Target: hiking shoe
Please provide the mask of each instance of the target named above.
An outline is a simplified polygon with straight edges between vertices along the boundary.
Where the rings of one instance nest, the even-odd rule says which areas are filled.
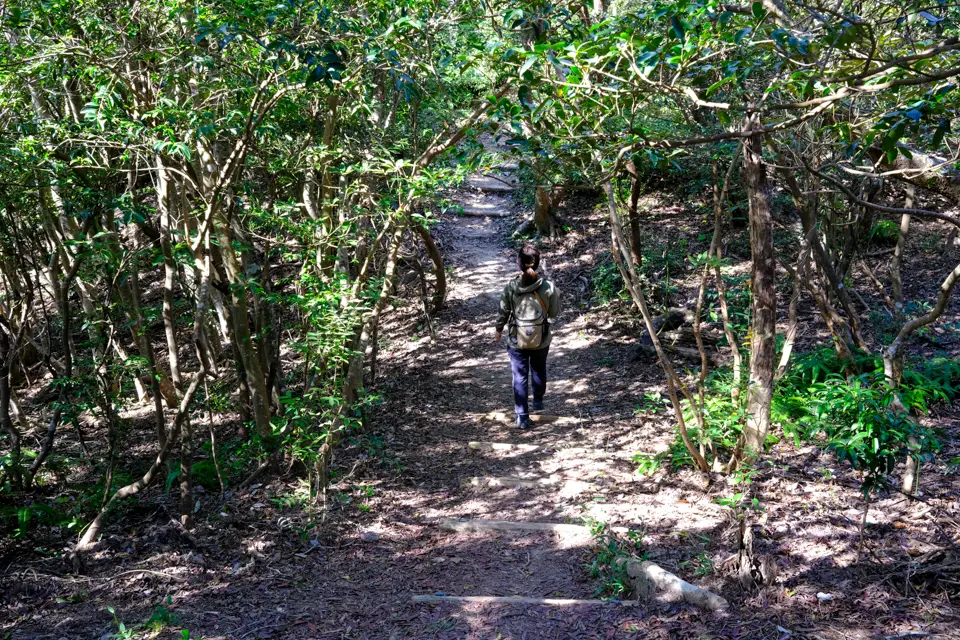
[[[535,411],[543,411],[544,409],[544,404],[542,400],[533,400],[532,403],[532,410]]]
[[[519,429],[527,429],[532,426],[530,420],[528,416],[517,416],[516,424]]]

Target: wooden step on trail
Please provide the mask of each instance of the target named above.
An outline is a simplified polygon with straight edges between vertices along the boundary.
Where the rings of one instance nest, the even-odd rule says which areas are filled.
[[[538,424],[580,424],[581,420],[577,418],[548,414],[531,414],[529,417],[531,422]],[[484,414],[467,414],[477,416],[484,420],[504,423],[511,425],[515,425],[515,415],[497,411]]]
[[[591,530],[586,526],[564,523],[534,522],[519,522],[495,520],[462,520],[451,518],[440,518],[439,525],[443,529],[461,532],[549,532],[562,534],[589,535]],[[619,533],[626,533],[630,530],[625,527],[611,527],[610,530]]]
[[[546,450],[545,446],[530,444],[521,444],[497,442],[469,441],[466,446],[470,449],[481,451],[513,451],[526,453],[531,452]]]
[[[515,187],[506,181],[499,180],[495,178],[486,176],[471,176],[465,186],[487,192],[500,193],[506,193],[514,191]]]
[[[414,595],[411,600],[415,603],[441,603],[445,602],[464,603],[478,603],[485,604],[492,603],[561,606],[586,606],[605,605],[634,606],[638,605],[638,601],[630,600],[568,599],[564,598],[547,598],[512,596],[463,596],[431,595]]]
[[[472,450],[489,452],[498,451],[524,453],[540,452],[554,453],[560,456],[574,455],[583,456],[591,456],[599,458],[617,458],[630,459],[633,455],[628,452],[607,451],[602,449],[586,447],[570,447],[500,442],[470,441],[465,445]]]
[[[469,204],[461,204],[461,211],[459,215],[467,217],[480,217],[503,218],[511,217],[512,214],[505,212],[498,206],[489,205]]]
[[[476,487],[503,488],[533,488],[558,486],[564,482],[563,478],[552,477],[527,479],[527,478],[512,477],[508,476],[502,477],[481,476],[464,479],[463,484]]]

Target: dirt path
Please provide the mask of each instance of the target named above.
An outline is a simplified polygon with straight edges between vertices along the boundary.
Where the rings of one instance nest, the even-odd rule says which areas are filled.
[[[602,340],[566,298],[551,348],[545,413],[530,431],[513,427],[511,376],[503,346],[492,341],[499,293],[515,272],[514,254],[496,217],[480,214],[505,212],[509,205],[497,180],[474,180],[458,196],[468,215],[444,221],[439,232],[454,273],[437,343],[418,341],[392,347],[383,367],[393,372],[384,385],[387,398],[402,398],[411,421],[397,425],[398,448],[418,489],[419,500],[395,519],[419,522],[417,565],[404,586],[407,594],[441,601],[413,605],[422,627],[398,637],[421,637],[443,626],[454,637],[616,637],[617,629],[639,629],[641,610],[614,604],[548,604],[442,600],[448,598],[596,599],[600,582],[586,570],[594,540],[584,520],[615,520],[617,525],[643,527],[652,514],[650,504],[644,506],[626,498],[627,494],[647,494],[660,488],[633,475],[627,452],[636,450],[630,412],[618,413],[631,380],[615,375],[612,364],[629,361],[629,347],[612,333]],[[573,261],[544,256],[544,270],[549,278]],[[700,527],[711,528],[723,522],[722,509],[713,505],[714,518],[699,516]],[[385,523],[377,535],[391,536],[392,527]],[[529,531],[555,524],[563,531]],[[676,516],[675,495],[667,499]],[[404,536],[396,529],[394,540]],[[638,365],[620,366],[627,371]]]

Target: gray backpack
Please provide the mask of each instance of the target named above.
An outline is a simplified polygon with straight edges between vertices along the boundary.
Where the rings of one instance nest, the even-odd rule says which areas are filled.
[[[513,313],[515,324],[517,348],[524,349],[538,349],[543,342],[547,324],[547,307],[537,290],[518,294],[515,299]]]

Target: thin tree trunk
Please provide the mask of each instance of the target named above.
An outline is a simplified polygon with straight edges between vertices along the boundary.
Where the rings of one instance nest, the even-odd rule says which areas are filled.
[[[101,504],[101,510],[105,507],[109,500],[112,488],[116,458],[118,432],[117,417],[113,409],[112,383],[110,377],[111,362],[105,360],[97,377],[100,385],[100,403],[107,426],[107,467],[104,482],[104,493]]]
[[[849,332],[835,334],[835,339],[844,340],[845,346],[837,349],[842,357],[849,358],[852,345],[867,351],[867,346],[861,335],[859,316],[853,306],[853,302],[849,293],[822,243],[817,223],[817,205],[806,198],[793,172],[783,166],[777,169],[787,185],[801,221],[803,233],[809,244],[814,261],[824,276],[826,282],[824,289],[828,284],[829,289],[839,302],[848,319],[840,323],[832,322],[825,316],[824,321],[830,326],[849,327]],[[773,144],[772,139],[767,140],[781,159],[781,165],[784,164],[782,156]],[[826,296],[829,302],[830,295],[828,292]]]
[[[712,441],[708,443],[704,416],[705,396],[705,384],[709,366],[709,361],[702,338],[701,327],[703,308],[708,281],[711,271],[711,263],[715,258],[719,258],[722,229],[722,202],[726,199],[729,183],[740,152],[739,147],[726,173],[721,191],[716,160],[711,164],[714,181],[714,231],[699,283],[696,306],[693,322],[693,332],[701,362],[700,370],[697,379],[697,402],[693,403],[694,414],[701,432],[700,453],[705,456],[708,445],[713,453]],[[631,193],[631,207],[634,207],[634,197]],[[734,388],[739,384],[735,379]],[[714,457],[714,463],[719,462]],[[735,341],[732,345],[736,349]]]
[[[429,230],[421,224],[416,224],[415,229],[422,241],[434,265],[435,283],[435,288],[432,303],[432,314],[435,315],[443,308],[446,294],[446,278],[445,267],[443,257],[436,244]]]
[[[634,301],[641,313],[660,363],[667,379],[667,388],[681,437],[697,468],[702,471],[707,471],[709,467],[704,457],[690,439],[677,391],[680,382],[666,353],[663,348],[653,322],[653,318],[648,307],[631,254],[622,233],[612,186],[608,181],[603,185],[607,195],[614,257],[617,265]]]
[[[895,313],[901,313],[904,306],[901,273],[901,265],[911,221],[911,215],[906,213],[901,216],[898,239],[889,266],[889,271],[894,304],[896,308]],[[913,207],[915,195],[915,187],[911,184],[906,187],[906,194],[904,208],[909,209]]]
[[[243,274],[233,246],[233,238],[226,215],[222,212],[216,216],[216,228],[219,235],[220,252],[229,284],[230,315],[233,325],[234,343],[237,347],[250,391],[250,399],[257,431],[269,455],[273,457],[276,448],[270,421],[269,396],[266,386],[266,380],[259,355],[255,347],[248,320],[248,309]]]
[[[323,226],[323,230],[318,245],[318,264],[322,277],[329,277],[331,272],[334,268],[337,254],[337,243],[332,242],[340,223],[335,214],[334,202],[337,194],[333,188],[330,167],[332,159],[330,153],[338,119],[339,96],[332,95],[328,97],[324,117],[324,125],[322,140],[324,157],[318,172],[320,180],[320,200],[321,206],[320,219]],[[345,195],[341,189],[340,197]]]
[[[209,372],[204,367],[201,359],[201,369],[181,397],[174,419],[166,436],[165,446],[161,448],[154,462],[142,478],[122,488],[115,493],[91,523],[74,549],[73,556],[74,565],[78,570],[82,568],[82,553],[89,548],[99,535],[112,504],[129,496],[136,494],[151,483],[165,463],[168,456],[171,451],[177,434],[181,431],[183,422],[187,417],[191,403],[200,383]],[[207,269],[204,273],[204,278],[200,285],[194,314],[193,341],[197,349],[201,349],[200,343],[203,318],[205,314],[209,281],[210,235],[208,231],[201,240],[204,244],[208,255]]]
[[[60,261],[66,271],[61,283],[57,281],[52,271],[51,276],[57,296],[56,304],[61,317],[61,340],[64,353],[62,373],[63,380],[72,382],[73,370],[72,316],[69,304],[69,292],[88,253],[78,250],[73,258],[58,233],[49,220],[49,216],[45,216],[48,236],[54,251],[60,255]],[[63,384],[60,388],[57,405],[52,414],[48,424],[47,433],[40,451],[30,468],[24,480],[24,487],[29,489],[39,470],[53,449],[57,431],[62,417],[63,407],[67,404],[68,384]],[[86,236],[99,216],[90,215],[85,220],[82,228],[77,230],[79,235]],[[46,211],[46,198],[53,193],[53,188],[41,190],[41,210]]]
[[[726,287],[719,264],[715,264],[713,268],[718,292],[718,301],[720,306],[725,336],[731,349],[733,382],[731,386],[731,398],[735,401],[739,398],[742,380],[742,358],[739,348],[739,344],[730,317],[726,294]],[[719,262],[722,258],[723,207],[726,201],[734,169],[743,150],[742,144],[731,160],[719,194],[714,193],[714,238],[711,243],[711,252]]]
[[[168,353],[168,360],[172,381],[178,396],[183,391],[176,333],[175,306],[175,297],[174,290],[177,268],[173,253],[172,234],[175,228],[173,221],[171,190],[168,174],[162,160],[158,159],[157,164],[158,184],[157,188],[160,219],[161,235],[160,239],[164,268],[162,316]]]
[[[349,365],[347,389],[351,389],[353,396],[363,388],[362,379],[367,348],[372,338],[373,333],[382,313],[386,306],[395,283],[397,258],[402,241],[405,228],[404,222],[398,222],[388,244],[387,251],[387,258],[380,292],[374,307],[364,321],[358,342],[356,353]],[[356,397],[344,398],[349,405],[355,401]],[[396,214],[401,218],[405,217],[405,210]]]
[[[628,174],[630,175],[631,185],[631,190],[628,211],[628,217],[630,229],[630,247],[632,251],[635,264],[639,270],[642,263],[642,240],[638,204],[642,189],[639,177],[639,173],[635,163],[631,160],[627,165]]]
[[[773,223],[770,208],[768,183],[762,154],[763,136],[757,131],[744,141],[744,173],[750,205],[749,213],[752,267],[753,322],[752,327],[750,381],[747,404],[747,418],[744,434],[744,442],[748,455],[756,455],[762,451],[769,428],[773,379],[776,362],[776,321],[775,260],[772,231]],[[745,124],[746,131],[755,131],[761,128],[759,114],[750,114]]]
[[[903,356],[907,341],[917,330],[934,322],[943,314],[952,292],[960,278],[960,263],[947,276],[941,284],[936,305],[928,312],[905,323],[894,340],[883,351],[884,372],[888,387],[894,391],[898,388],[901,380],[903,367]],[[919,464],[913,453],[908,453],[902,481],[902,490],[907,493],[915,492]],[[894,405],[895,410],[906,411],[898,397]],[[919,444],[910,437],[909,444],[912,450]]]
[[[815,286],[810,280],[806,271],[802,274],[796,272],[785,262],[781,261],[781,265],[795,280],[800,282],[807,290],[816,303],[823,319],[829,330],[834,341],[835,349],[842,360],[847,361],[851,359],[852,355],[849,346],[851,341],[847,338],[849,329],[845,321],[828,302],[826,292],[823,288]]]
[[[158,157],[157,166],[158,184],[157,188],[160,216],[161,237],[160,239],[164,265],[163,300],[162,315],[168,351],[168,358],[172,380],[178,399],[183,397],[183,382],[180,370],[174,306],[174,288],[177,266],[174,260],[172,248],[172,237],[175,227],[172,210],[172,190],[166,167]],[[185,527],[190,527],[192,518],[192,429],[188,415],[180,423],[180,492],[181,524]]]
[[[280,328],[273,299],[273,290],[271,258],[271,252],[269,245],[264,248],[264,259],[262,284],[265,294],[262,304],[262,309],[265,325],[262,331],[264,335],[263,350],[265,354],[267,377],[267,389],[275,406],[280,407],[280,398],[284,390],[284,377],[280,355]]]
[[[363,375],[367,349],[377,332],[380,317],[387,304],[395,283],[399,249],[402,243],[409,204],[404,204],[396,214],[396,220],[391,223],[393,227],[387,246],[387,258],[379,294],[373,307],[360,326],[346,374],[341,390],[341,414],[328,431],[319,450],[315,466],[318,498],[322,496],[325,500],[333,451],[340,437],[344,421],[343,414],[354,406],[363,387]],[[359,284],[355,283],[354,298],[356,296]]]
[[[135,259],[131,265],[130,273],[125,286],[128,295],[132,328],[135,334],[141,355],[147,360],[148,370],[153,398],[155,427],[159,446],[162,450],[165,443],[166,431],[163,403],[164,399],[161,380],[165,377],[165,373],[158,367],[151,337],[147,334],[145,317],[142,309],[139,278],[139,267]],[[176,407],[176,399],[175,395],[166,400],[172,406]]]
[[[775,375],[775,380],[780,380],[786,373],[798,331],[798,309],[801,287],[801,278],[805,272],[808,259],[808,246],[802,246],[797,262],[796,271],[794,275],[794,283],[788,310],[788,327],[779,363]]]
[[[71,380],[73,373],[73,354],[71,337],[72,327],[72,316],[69,304],[69,291],[85,255],[81,254],[74,259],[71,267],[60,286],[58,291],[59,295],[58,306],[61,318],[61,340],[64,352],[63,361],[63,380]],[[25,488],[29,488],[42,465],[52,451],[58,427],[62,417],[62,407],[67,403],[67,385],[62,385],[58,398],[58,403],[49,421],[46,437],[39,453],[32,464],[24,482]],[[87,220],[93,220],[92,216]]]
[[[144,476],[134,482],[119,489],[108,501],[93,520],[76,546],[73,553],[74,565],[78,570],[82,568],[82,554],[96,541],[106,521],[106,517],[112,505],[127,497],[134,495],[150,484],[156,477],[171,452],[182,422],[186,417],[190,404],[202,378],[202,372],[189,385],[180,402],[177,413],[168,431],[166,439],[166,446],[160,450],[153,463]]]
[[[11,395],[10,376],[13,353],[7,330],[13,328],[0,317],[0,361],[0,428],[9,434],[11,441],[11,447],[9,469],[9,476],[13,488],[19,490],[22,486],[21,453],[21,440],[19,431],[12,421],[10,414]]]
[[[865,258],[860,260],[860,265],[863,271],[876,286],[879,294],[883,296],[885,304],[891,314],[897,314],[898,312],[897,306],[894,300],[887,294],[883,284],[870,267]]]

